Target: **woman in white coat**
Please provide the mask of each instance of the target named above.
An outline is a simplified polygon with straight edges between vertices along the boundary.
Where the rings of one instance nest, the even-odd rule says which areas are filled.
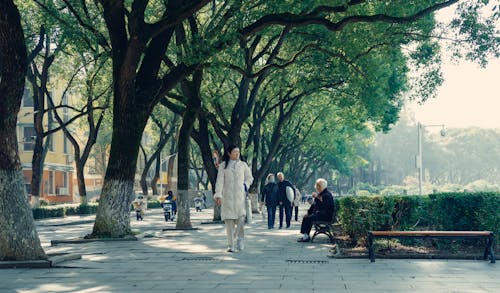
[[[246,195],[245,188],[249,188],[253,181],[251,171],[247,164],[240,160],[240,149],[233,145],[227,149],[223,156],[223,162],[219,165],[214,198],[217,205],[221,205],[221,218],[225,221],[228,244],[227,252],[233,252],[244,249],[244,226],[246,215],[245,199]]]

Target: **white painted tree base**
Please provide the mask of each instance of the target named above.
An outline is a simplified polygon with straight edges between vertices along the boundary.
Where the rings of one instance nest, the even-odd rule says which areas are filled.
[[[17,261],[34,260],[42,260],[47,259],[40,242],[35,226],[32,210],[27,200],[27,196],[25,191],[24,182],[21,171],[12,171],[0,170],[0,260],[13,260]]]

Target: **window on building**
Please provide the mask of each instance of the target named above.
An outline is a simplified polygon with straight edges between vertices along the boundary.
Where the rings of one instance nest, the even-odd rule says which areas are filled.
[[[90,163],[88,166],[88,174],[93,175],[97,174],[97,172],[96,167],[94,162],[94,164]]]
[[[68,154],[68,141],[65,135],[63,135],[63,152],[66,154]]]
[[[68,188],[69,184],[69,179],[68,174],[67,172],[63,172],[63,186],[61,187],[66,188]]]
[[[52,135],[47,136],[47,139],[49,139],[49,151],[54,152],[54,139]]]
[[[34,100],[32,92],[29,88],[30,87],[25,87],[23,95],[23,107],[33,107],[34,105]]]
[[[50,171],[48,172],[49,177],[48,184],[48,194],[55,194],[55,176],[54,171]]]
[[[24,184],[26,192],[26,194],[30,194],[31,192],[31,186],[30,182],[25,182]]]
[[[32,151],[34,148],[34,143],[36,136],[36,132],[34,126],[24,126],[23,129],[23,147],[24,151]]]
[[[69,120],[69,109],[66,107],[64,107],[63,110],[63,121],[66,122]],[[62,105],[68,106],[68,97],[66,93],[62,98]]]

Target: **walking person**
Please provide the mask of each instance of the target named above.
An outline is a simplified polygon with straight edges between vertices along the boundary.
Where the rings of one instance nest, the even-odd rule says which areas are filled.
[[[315,221],[331,221],[333,218],[334,206],[334,202],[332,194],[327,189],[327,182],[324,178],[319,178],[315,184],[315,188],[318,193],[315,197],[313,193],[314,202],[309,209],[307,213],[303,218],[300,233],[303,235],[296,241],[301,242],[310,242],[310,237],[309,235],[312,228],[312,223]]]
[[[267,217],[268,229],[273,229],[275,222],[276,208],[279,202],[278,197],[278,186],[275,181],[275,177],[273,173],[269,173],[266,179],[266,184],[263,189],[261,197],[261,202],[266,205],[267,213]]]
[[[173,217],[175,217],[177,212],[176,198],[175,198],[172,190],[169,190],[167,193],[168,197],[167,195],[166,200],[170,200],[172,205],[172,211]]]
[[[283,218],[285,217],[286,224],[286,228],[290,228],[292,215],[292,202],[294,198],[294,189],[292,184],[287,180],[285,180],[285,175],[281,172],[277,172],[278,182],[278,187],[279,209],[279,229],[283,229]]]
[[[298,221],[298,215],[299,207],[301,199],[301,194],[298,188],[294,188],[295,194],[293,202],[293,210],[295,215],[294,217],[295,221]]]
[[[147,208],[147,199],[145,199],[143,195],[138,195],[138,196],[132,203],[134,208],[136,212],[136,220],[139,221],[139,220],[142,221],[146,210]]]
[[[223,156],[223,161],[218,170],[215,193],[214,198],[217,205],[221,205],[221,219],[224,220],[226,228],[228,245],[227,252],[233,252],[244,249],[244,225],[246,216],[245,195],[245,188],[249,188],[253,181],[251,171],[247,164],[240,159],[240,148],[232,144],[225,152]]]

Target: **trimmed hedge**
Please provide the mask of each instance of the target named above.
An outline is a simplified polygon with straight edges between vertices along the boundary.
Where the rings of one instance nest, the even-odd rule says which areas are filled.
[[[344,231],[354,243],[365,238],[368,230],[420,230],[424,229],[435,230],[485,230],[494,231],[498,240],[500,235],[500,193],[483,192],[481,193],[444,193],[425,196],[353,196],[336,199],[338,210],[338,219]]]
[[[92,204],[94,203],[86,204],[78,204],[80,205],[73,204],[63,205],[45,206],[37,208],[32,208],[34,218],[37,219],[49,218],[60,217],[64,217],[70,215],[81,215],[94,214],[96,213],[98,204]]]
[[[98,205],[97,203],[84,203],[82,204],[71,204],[48,206],[43,206],[36,208],[32,208],[33,214],[35,219],[39,219],[59,217],[63,217],[71,215],[83,215],[96,214]],[[152,208],[152,209],[161,207],[159,201],[148,201],[148,208]]]

